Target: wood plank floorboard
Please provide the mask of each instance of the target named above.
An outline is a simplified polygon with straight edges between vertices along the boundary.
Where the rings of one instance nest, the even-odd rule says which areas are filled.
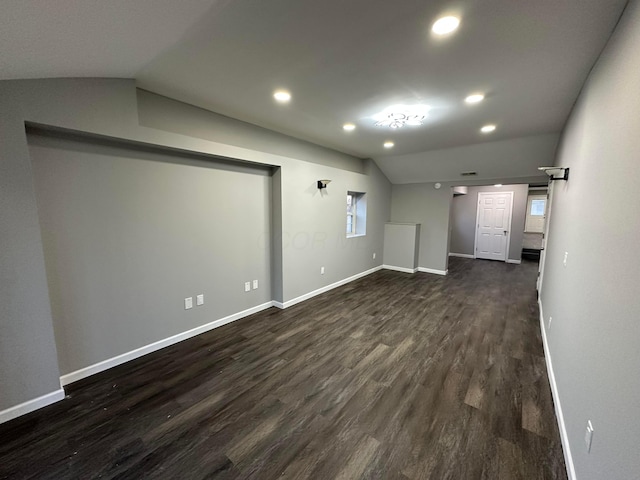
[[[563,480],[567,478],[542,348],[535,288],[537,264],[525,261],[520,265],[451,257],[448,276],[380,271],[284,310],[272,308],[67,386],[67,399],[0,426],[0,479],[17,479],[350,479]]]

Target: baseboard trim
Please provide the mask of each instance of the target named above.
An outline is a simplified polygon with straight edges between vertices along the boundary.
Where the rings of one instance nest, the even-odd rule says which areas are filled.
[[[508,259],[507,258],[506,263],[513,264],[521,264],[521,260]]]
[[[550,385],[559,429],[567,473],[569,480],[576,480],[576,475],[563,413],[554,372],[549,348],[547,338],[542,304],[540,298],[538,298],[539,314],[542,335],[543,345],[548,375]]]
[[[381,265],[365,271],[339,281],[318,289],[285,302],[279,302],[273,301],[273,306],[281,309],[285,309],[303,301],[311,298],[353,281],[381,270],[384,267]]]
[[[412,268],[401,267],[389,265],[382,265],[383,269],[395,271],[412,274],[417,272],[418,270],[417,268],[411,269]]]
[[[476,258],[475,255],[470,254],[456,253],[450,252],[449,255],[450,257],[454,257],[467,258],[474,259]]]
[[[62,386],[69,384],[143,356],[150,353],[193,337],[224,325],[274,306],[274,302],[270,301],[192,329],[152,343],[125,353],[61,376],[60,381]]]
[[[65,398],[65,393],[63,389],[60,389],[52,392],[1,411],[0,412],[0,424],[7,422],[18,417],[29,413],[57,402]]]
[[[448,269],[446,270],[440,270],[423,267],[418,267],[418,271],[421,272],[435,274],[444,276],[448,274]]]

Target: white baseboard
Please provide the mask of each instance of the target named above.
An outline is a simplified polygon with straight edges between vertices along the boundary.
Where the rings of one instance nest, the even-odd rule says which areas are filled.
[[[454,257],[468,258],[475,259],[475,255],[469,254],[455,253],[451,252],[450,251],[449,256]]]
[[[421,272],[430,273],[432,274],[443,275],[443,276],[448,274],[448,269],[446,270],[440,270],[423,267],[418,267],[418,271]]]
[[[404,273],[408,273],[412,274],[417,272],[419,270],[416,268],[412,269],[410,268],[402,267],[387,265],[382,265],[383,270],[384,269],[402,272]]]
[[[521,264],[521,260],[508,259],[507,258],[506,263],[515,264]]]
[[[559,395],[548,344],[542,304],[539,297],[538,302],[541,328],[544,351],[547,368],[548,376],[553,398],[557,420],[559,428],[567,472],[569,480],[576,480],[576,475],[565,423]]]
[[[65,398],[65,393],[63,389],[60,389],[44,395],[4,410],[0,412],[0,424],[11,420],[57,402]]]
[[[326,292],[333,289],[368,275],[381,270],[384,266],[378,266],[344,279],[313,291],[285,302],[284,303],[273,301],[273,306],[281,309],[285,309],[303,301]]]
[[[61,385],[66,385],[140,357],[179,342],[224,325],[274,306],[274,302],[270,301],[265,303],[231,315],[164,339],[97,363],[62,376],[60,378]]]

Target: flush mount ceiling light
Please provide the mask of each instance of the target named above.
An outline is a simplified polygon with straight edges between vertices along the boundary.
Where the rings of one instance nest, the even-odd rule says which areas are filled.
[[[494,188],[495,187],[499,188],[503,186],[503,184],[494,184]]]
[[[406,125],[415,126],[420,126],[428,114],[430,107],[427,105],[418,104],[420,105],[395,105],[387,108],[379,113],[374,115],[372,119],[376,120],[375,126],[389,127],[393,129],[401,128]]]
[[[485,99],[484,98],[484,94],[478,93],[474,93],[476,94],[472,94],[468,95],[465,99],[465,102],[469,104],[475,104],[480,102]]]
[[[480,131],[485,134],[491,133],[496,130],[496,125],[488,124],[490,125],[486,125],[481,128]]]
[[[281,103],[288,103],[291,99],[291,94],[287,91],[283,90],[279,90],[274,92],[273,96],[275,100]]]
[[[343,125],[343,129],[346,131],[352,131],[356,129],[356,125],[352,123],[346,123]]]
[[[453,16],[445,16],[438,19],[432,26],[432,32],[437,35],[446,35],[451,33],[458,29],[460,22],[460,18]]]
[[[394,147],[394,142],[388,141],[383,144],[384,148],[385,148],[389,149]]]

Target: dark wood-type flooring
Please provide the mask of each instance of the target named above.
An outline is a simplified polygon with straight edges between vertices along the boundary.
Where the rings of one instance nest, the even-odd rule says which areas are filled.
[[[132,478],[136,479],[363,479],[567,479],[541,345],[535,287],[537,263],[512,264],[452,258],[448,277],[381,271],[283,311],[272,308],[71,385],[66,400],[0,426],[0,479]]]

